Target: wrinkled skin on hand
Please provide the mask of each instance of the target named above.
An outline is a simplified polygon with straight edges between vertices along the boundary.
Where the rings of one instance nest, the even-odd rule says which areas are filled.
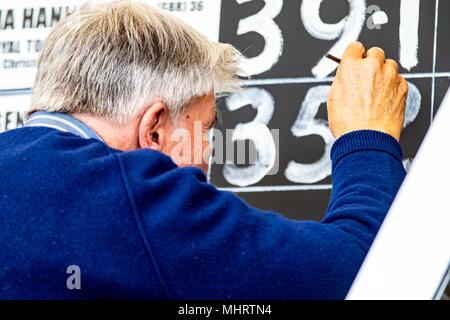
[[[327,100],[328,118],[331,131],[336,138],[354,130],[376,130],[389,134],[399,141],[403,124],[408,87],[405,79],[399,74],[398,65],[394,60],[386,59],[383,49],[373,47],[366,52],[364,46],[359,42],[353,42],[347,48],[340,63]]]

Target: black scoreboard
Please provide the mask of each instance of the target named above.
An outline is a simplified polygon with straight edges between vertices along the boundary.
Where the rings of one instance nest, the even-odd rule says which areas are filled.
[[[387,57],[399,61],[401,73],[408,80],[409,90],[404,128],[401,140],[405,168],[409,167],[450,84],[450,1],[442,0],[223,0],[221,10],[220,41],[234,44],[246,57],[243,67],[244,90],[219,102],[222,120],[218,126],[227,144],[247,151],[247,156],[240,160],[235,154],[219,150],[224,159],[212,164],[210,179],[218,187],[235,192],[249,203],[257,207],[278,212],[295,219],[321,219],[325,213],[331,189],[331,165],[329,153],[334,140],[327,126],[326,99],[337,65],[323,56],[328,52],[340,57],[350,41],[360,40],[367,48],[377,46],[384,49]]]

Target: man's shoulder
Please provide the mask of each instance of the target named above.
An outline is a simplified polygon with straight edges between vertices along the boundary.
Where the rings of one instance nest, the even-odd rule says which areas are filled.
[[[170,157],[160,152],[149,149],[142,149],[125,152],[111,148],[101,141],[94,139],[85,139],[69,133],[43,127],[26,127],[1,133],[0,138],[1,159],[18,169],[28,169],[41,167],[43,171],[58,171],[62,173],[72,172],[84,176],[86,172],[97,177],[103,172],[115,175],[119,174],[129,183],[139,188],[154,179],[161,183],[161,179],[170,180],[190,179],[206,181],[206,176],[197,168],[179,168]]]
[[[198,189],[199,185],[208,185],[208,187],[213,187],[207,183],[206,175],[199,169],[195,167],[180,167],[175,164],[170,157],[158,151],[147,149],[142,149],[133,151],[114,153],[114,158],[116,159],[122,175],[132,190],[136,194],[140,194],[149,189],[169,189],[175,192],[189,193],[195,189]]]
[[[117,152],[109,148],[99,140],[81,138],[70,133],[58,131],[50,128],[38,127],[26,127],[5,132],[0,134],[0,156],[1,170],[8,173],[8,183],[12,185],[26,183],[28,191],[32,192],[34,188],[43,188],[49,192],[53,187],[57,187],[64,191],[71,185],[76,186],[78,191],[94,184],[100,186],[117,178],[120,170],[114,157]]]
[[[0,149],[5,151],[0,154],[1,167],[10,173],[10,183],[16,183],[27,180],[31,176],[33,182],[50,189],[56,186],[63,190],[67,189],[67,185],[75,185],[79,193],[83,189],[109,191],[111,198],[115,195],[122,198],[126,194],[134,198],[139,202],[147,202],[149,193],[159,190],[166,190],[160,198],[185,195],[199,189],[202,185],[208,189],[213,187],[207,184],[205,175],[201,170],[191,167],[180,168],[167,156],[160,152],[149,149],[144,149],[124,152],[110,148],[104,143],[95,139],[85,139],[68,133],[41,127],[33,127],[14,130],[0,134]]]
[[[68,132],[65,132],[45,127],[23,127],[0,133],[0,147],[3,149],[7,148],[8,150],[17,151],[32,151],[37,153],[41,152],[50,155],[49,150],[62,151],[66,151],[76,149],[82,152],[93,150],[101,151],[105,154],[110,154],[106,151],[104,143],[101,142],[95,139],[85,139]],[[72,156],[76,156],[78,154],[72,154]]]

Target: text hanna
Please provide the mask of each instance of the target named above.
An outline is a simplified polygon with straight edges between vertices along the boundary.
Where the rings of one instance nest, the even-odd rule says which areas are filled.
[[[75,8],[67,7],[61,7],[51,7],[29,8],[25,8],[19,12],[15,12],[14,9],[0,9],[0,30],[28,29],[37,28],[49,28],[54,26],[59,21],[74,11]]]

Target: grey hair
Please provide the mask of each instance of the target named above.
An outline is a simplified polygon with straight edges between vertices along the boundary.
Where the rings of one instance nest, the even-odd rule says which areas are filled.
[[[143,106],[151,100],[157,100],[166,104],[173,116],[179,116],[185,107],[196,98],[203,96],[214,90],[218,95],[239,91],[240,83],[237,75],[242,56],[235,48],[227,44],[213,42],[174,16],[142,3],[131,1],[117,1],[112,3],[84,6],[59,22],[51,32],[46,40],[39,59],[31,106],[27,114],[40,110],[69,113],[86,113],[105,118],[118,124],[124,124],[139,113]]]

